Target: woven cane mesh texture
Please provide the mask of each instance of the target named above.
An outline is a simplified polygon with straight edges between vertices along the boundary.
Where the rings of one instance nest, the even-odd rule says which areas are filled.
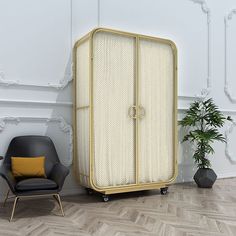
[[[134,120],[128,116],[128,108],[134,104],[134,65],[135,59],[134,57],[135,39],[131,37],[126,37],[104,32],[97,32],[94,38],[94,77],[93,81],[94,85],[94,146],[94,175],[95,183],[101,187],[122,185],[127,184],[134,183],[135,175],[134,124]]]
[[[88,179],[85,175],[89,175],[89,108],[84,108],[82,109],[77,109],[77,122],[76,120],[77,128],[76,132],[77,140],[77,160],[74,162],[78,171],[80,182],[83,186],[88,186]],[[77,70],[76,79],[76,98],[77,108],[84,106],[89,106],[89,41],[87,41],[78,46],[77,51],[77,57],[76,72]]]
[[[77,165],[77,170],[79,170],[80,178],[84,175],[89,175],[89,109],[83,109],[77,111],[77,158],[78,158],[76,162],[78,166]],[[87,185],[87,181],[86,183],[82,182],[86,187]],[[82,180],[83,180],[87,178],[82,178]]]
[[[145,117],[141,119],[139,124],[140,130],[140,144],[139,149],[140,153],[139,158],[139,181],[144,183],[149,182],[154,182],[167,181],[173,176],[174,170],[174,164],[173,157],[174,159],[173,146],[173,107],[174,103],[173,92],[174,85],[173,64],[173,53],[171,48],[169,45],[149,40],[141,39],[140,44],[140,103],[144,108],[146,112]]]
[[[77,107],[89,105],[89,42],[88,40],[78,46],[77,50],[77,54],[76,77],[77,81],[76,79],[77,89],[76,87],[77,95],[77,99],[76,104],[77,102]]]

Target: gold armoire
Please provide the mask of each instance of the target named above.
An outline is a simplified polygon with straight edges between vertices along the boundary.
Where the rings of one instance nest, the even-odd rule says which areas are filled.
[[[81,186],[103,193],[103,200],[108,201],[108,194],[153,189],[161,189],[162,194],[166,194],[168,185],[175,180],[177,173],[177,50],[175,45],[172,41],[165,39],[101,28],[97,28],[76,42],[74,49],[74,132],[74,164],[75,174]]]

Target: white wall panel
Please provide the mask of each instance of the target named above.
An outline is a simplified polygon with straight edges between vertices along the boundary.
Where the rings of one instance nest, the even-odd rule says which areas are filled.
[[[73,40],[74,42],[86,34],[94,28],[98,26],[98,0],[72,0],[72,9],[73,23],[72,27],[73,35]]]
[[[35,84],[46,83],[56,83],[65,76],[66,71],[65,71],[70,55],[70,22],[70,1],[66,0],[56,1],[58,0],[23,0],[19,1],[15,0],[11,0],[7,1],[1,0],[0,5],[0,33],[1,37],[0,52],[0,69],[3,72],[6,79],[23,81],[27,83],[32,83],[32,79]]]

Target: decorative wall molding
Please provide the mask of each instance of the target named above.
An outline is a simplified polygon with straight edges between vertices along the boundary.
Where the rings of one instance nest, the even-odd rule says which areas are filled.
[[[0,104],[5,104],[22,105],[26,104],[31,105],[48,106],[65,106],[72,107],[73,105],[73,103],[72,102],[68,102],[52,101],[35,100],[27,100],[11,99],[0,99]]]
[[[181,99],[189,99],[202,98],[207,96],[211,91],[212,86],[211,75],[211,13],[210,9],[207,5],[206,1],[204,0],[189,0],[197,4],[200,4],[202,11],[207,17],[207,68],[206,83],[206,87],[201,90],[200,93],[201,94],[191,95],[181,95],[181,93],[178,97]]]
[[[217,179],[226,178],[230,178],[235,177],[235,172],[225,172],[223,173],[217,172]]]
[[[211,40],[210,36],[211,36],[210,30],[211,16],[209,7],[207,5],[205,0],[189,0],[200,5],[203,13],[207,15],[207,46],[208,50],[207,61],[207,73],[206,80],[207,86],[200,91],[200,94],[190,95],[185,94],[181,95],[177,96],[181,99],[190,99],[201,98],[206,96],[210,93],[211,89],[211,49],[210,51],[211,45]],[[73,80],[72,75],[73,74],[68,74],[61,80],[60,80],[58,84],[49,83],[45,84],[30,84],[22,82],[21,81],[20,79],[6,79],[5,77],[4,71],[0,71],[0,85],[5,86],[17,86],[36,87],[49,88],[53,88],[58,90],[63,89]],[[101,0],[97,0],[97,15],[98,13],[97,19],[98,23],[97,21],[98,26],[100,26],[101,20]],[[73,47],[72,43],[73,39],[72,34],[72,23],[73,25],[72,18],[72,9],[73,5],[72,4],[72,0],[70,0],[70,6],[71,28],[71,36],[70,34],[71,42],[71,48]],[[71,61],[71,67],[73,66]]]
[[[233,155],[230,149],[229,141],[230,139],[230,135],[233,131],[235,126],[236,126],[236,122],[233,122],[228,128],[225,132],[226,143],[225,148],[225,153],[228,159],[234,164],[236,164],[236,155]]]
[[[47,126],[50,123],[56,123],[58,124],[61,131],[67,134],[68,134],[69,142],[69,154],[68,158],[64,158],[61,160],[64,165],[69,166],[72,164],[73,154],[73,130],[71,125],[67,123],[63,117],[62,116],[54,117],[23,117],[25,116],[17,117],[11,116],[8,116],[4,117],[0,117],[0,132],[1,132],[5,129],[7,124],[10,123],[12,124],[13,123],[17,125],[21,122],[45,122]]]
[[[65,75],[65,77],[64,78],[60,80],[58,84],[49,83],[45,84],[34,84],[21,82],[21,80],[20,79],[12,80],[5,79],[5,73],[2,71],[0,71],[0,85],[3,86],[9,87],[10,86],[19,86],[34,87],[39,88],[37,87],[46,88],[51,88],[59,90],[61,90],[68,86],[68,85],[72,80],[72,75],[70,74]]]
[[[228,75],[228,71],[229,67],[228,64],[229,60],[228,55],[228,39],[229,25],[229,21],[232,20],[234,14],[235,16],[236,14],[236,9],[232,9],[225,17],[225,21],[224,19],[225,25],[225,81],[224,90],[226,95],[232,103],[236,103],[236,97],[232,95],[232,93],[230,89],[230,87]]]
[[[73,35],[72,28],[73,30],[72,23],[73,25],[72,12],[73,12],[72,9],[73,8],[72,1],[74,0],[70,0],[70,36],[69,34],[70,42],[70,47],[71,53],[69,66],[69,72],[67,72],[61,80],[57,83],[49,83],[51,82],[44,84],[26,83],[21,81],[21,78],[7,78],[6,74],[5,73],[2,69],[1,67],[0,72],[0,86],[7,86],[5,87],[14,86],[32,87],[39,88],[50,88],[60,90],[62,90],[67,87],[72,80],[73,80],[72,71],[73,64],[72,60],[73,42]]]

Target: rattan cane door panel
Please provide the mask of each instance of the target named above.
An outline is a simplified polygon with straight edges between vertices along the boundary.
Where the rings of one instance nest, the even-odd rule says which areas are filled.
[[[76,61],[75,68],[76,66],[75,89],[75,97],[76,103],[75,111],[76,143],[76,147],[74,159],[74,167],[76,172],[77,178],[81,184],[85,186],[89,186],[89,179],[88,179],[90,171],[89,170],[89,130],[90,132],[89,123],[89,72],[90,65],[89,54],[89,41],[87,40],[82,43],[77,47],[76,52]]]
[[[77,48],[77,52],[76,54],[77,56],[76,65],[75,65],[77,69],[76,72],[76,103],[77,107],[88,106],[89,104],[89,69],[90,67],[89,62],[90,64],[89,57],[89,40],[88,40],[84,42]]]
[[[85,186],[89,186],[88,175],[89,177],[89,109],[79,109],[81,110],[77,110],[77,125],[76,123],[77,131],[76,129],[77,137],[77,160],[75,163],[77,171],[78,169],[78,174],[79,182],[83,184]]]
[[[106,32],[97,32],[93,38],[93,110],[94,114],[93,118],[94,138],[94,171],[93,176],[94,182],[98,187],[121,186],[119,185],[131,184],[135,182],[135,121],[128,116],[128,108],[134,105],[135,99],[134,95],[135,87],[135,38]]]
[[[169,44],[148,39],[144,39],[140,38],[139,65],[139,75],[140,110],[140,114],[144,117],[140,119],[139,126],[139,182],[143,183],[154,182],[166,182],[172,178],[174,174],[174,154],[174,139],[175,135],[174,127],[175,123],[174,110],[174,58],[172,48]]]

